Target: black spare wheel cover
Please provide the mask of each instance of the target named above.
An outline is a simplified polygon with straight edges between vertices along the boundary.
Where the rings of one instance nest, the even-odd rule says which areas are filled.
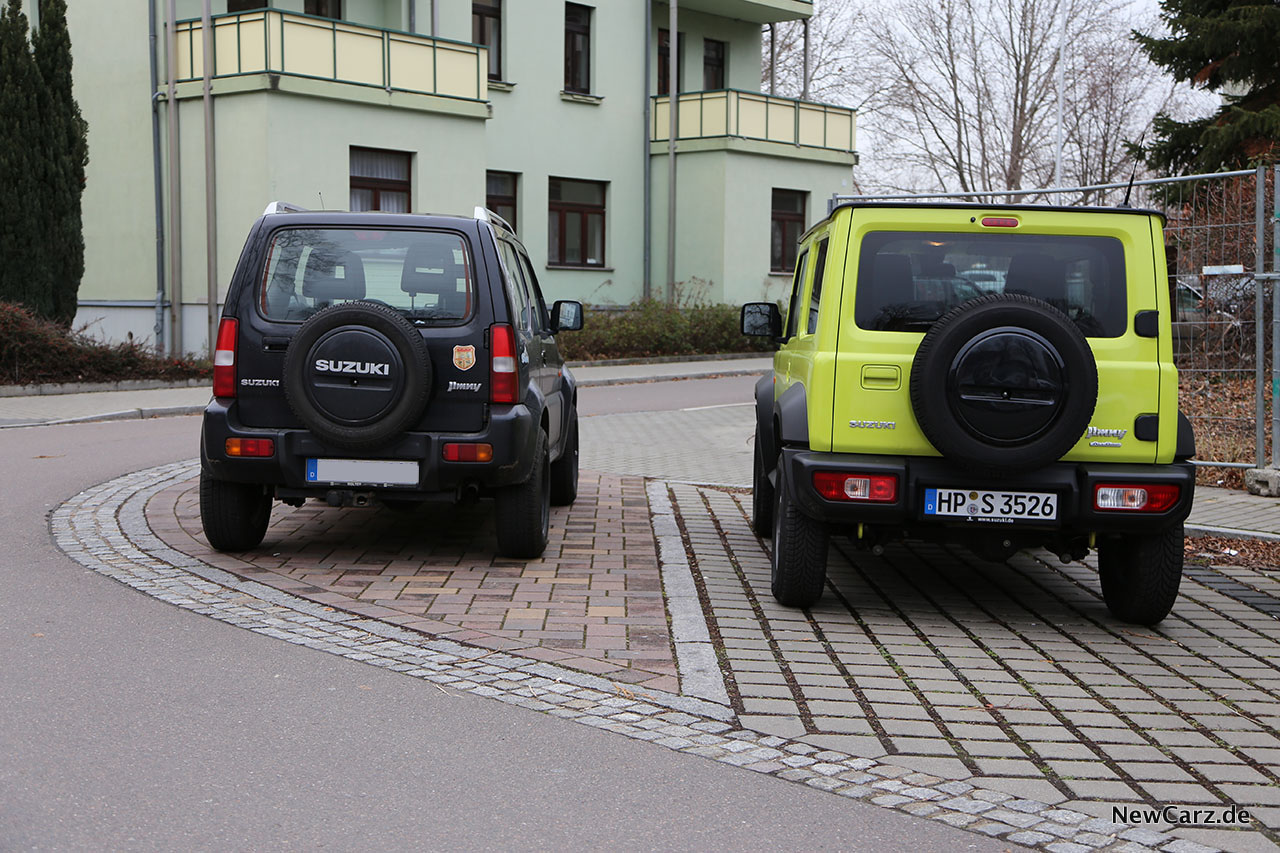
[[[987,473],[1006,474],[1041,466],[1056,461],[1078,442],[1094,413],[1098,389],[1097,366],[1085,336],[1065,314],[1042,300],[1019,294],[992,294],[966,302],[941,317],[924,336],[914,358],[910,378],[910,394],[913,411],[923,433],[940,453],[957,464]]]
[[[429,354],[420,332],[403,316],[385,304],[360,301],[328,307],[307,318],[287,348],[283,371],[284,393],[291,408],[306,427],[324,441],[349,448],[366,448],[387,442],[412,425],[424,412],[433,382]]]

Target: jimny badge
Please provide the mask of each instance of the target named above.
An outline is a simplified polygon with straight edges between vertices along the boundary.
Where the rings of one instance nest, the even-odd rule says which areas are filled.
[[[476,349],[474,345],[467,345],[453,347],[453,364],[460,370],[466,371],[472,367],[476,362]]]

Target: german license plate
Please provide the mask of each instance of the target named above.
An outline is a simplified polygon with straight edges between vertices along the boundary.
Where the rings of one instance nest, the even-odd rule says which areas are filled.
[[[1058,494],[1052,493],[927,488],[925,492],[924,513],[925,517],[962,517],[979,521],[1000,522],[1027,521],[1056,521],[1058,514]]]
[[[306,462],[306,479],[307,483],[380,486],[386,485],[415,486],[419,484],[420,472],[419,462],[414,460],[381,460],[309,458]]]

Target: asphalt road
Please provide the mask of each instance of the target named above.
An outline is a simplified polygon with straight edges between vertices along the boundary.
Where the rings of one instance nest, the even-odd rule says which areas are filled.
[[[29,428],[0,431],[0,528],[5,532],[0,574],[0,850],[409,849],[901,849],[1008,849],[1008,844],[635,741],[478,697],[445,693],[424,682],[237,629],[147,597],[71,562],[51,542],[46,514],[70,495],[119,474],[195,455],[199,419],[183,418]],[[655,408],[681,401],[684,391],[647,386]],[[603,389],[583,389],[584,408]]]

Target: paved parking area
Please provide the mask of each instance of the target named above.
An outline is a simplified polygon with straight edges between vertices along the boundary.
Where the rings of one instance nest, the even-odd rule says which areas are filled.
[[[874,555],[833,539],[827,593],[810,612],[779,607],[768,593],[768,547],[749,530],[750,406],[718,406],[684,411],[583,418],[583,466],[614,473],[585,475],[577,505],[553,513],[552,547],[539,562],[494,559],[491,514],[484,506],[408,513],[277,507],[266,547],[246,556],[216,555],[200,537],[192,466],[147,492],[145,524],[186,565],[218,568],[322,607],[302,620],[310,632],[321,618],[402,627],[483,652],[467,666],[501,690],[513,671],[553,679],[536,697],[512,686],[509,699],[543,710],[562,678],[586,691],[573,700],[583,719],[647,740],[645,697],[660,717],[687,700],[693,716],[667,721],[669,746],[1058,853],[1096,849],[1275,850],[1280,822],[1280,587],[1276,573],[1190,566],[1174,614],[1154,630],[1113,623],[1098,596],[1096,567],[1033,554],[991,564],[961,550],[912,543]],[[1160,824],[1135,829],[1112,825],[1113,806],[1247,807],[1255,821],[1247,832]],[[726,705],[707,702],[705,666],[694,676],[676,649],[692,639],[714,650]],[[671,603],[673,562],[688,563],[691,609]],[[357,654],[380,653],[376,638]]]
[[[669,490],[722,661],[732,706],[748,727],[930,773],[1108,818],[1114,805],[1243,805],[1265,826],[1280,827],[1280,624],[1280,583],[1274,574],[1242,569],[1190,568],[1173,615],[1155,629],[1127,627],[1110,619],[1099,596],[1094,564],[1061,564],[1047,554],[1019,555],[1005,564],[988,563],[962,550],[919,544],[889,548],[880,557],[853,549],[846,538],[833,538],[827,592],[810,612],[781,607],[770,596],[767,547],[748,528],[749,493],[675,484]],[[1231,849],[1271,849],[1262,834],[1185,830],[1185,837]]]

